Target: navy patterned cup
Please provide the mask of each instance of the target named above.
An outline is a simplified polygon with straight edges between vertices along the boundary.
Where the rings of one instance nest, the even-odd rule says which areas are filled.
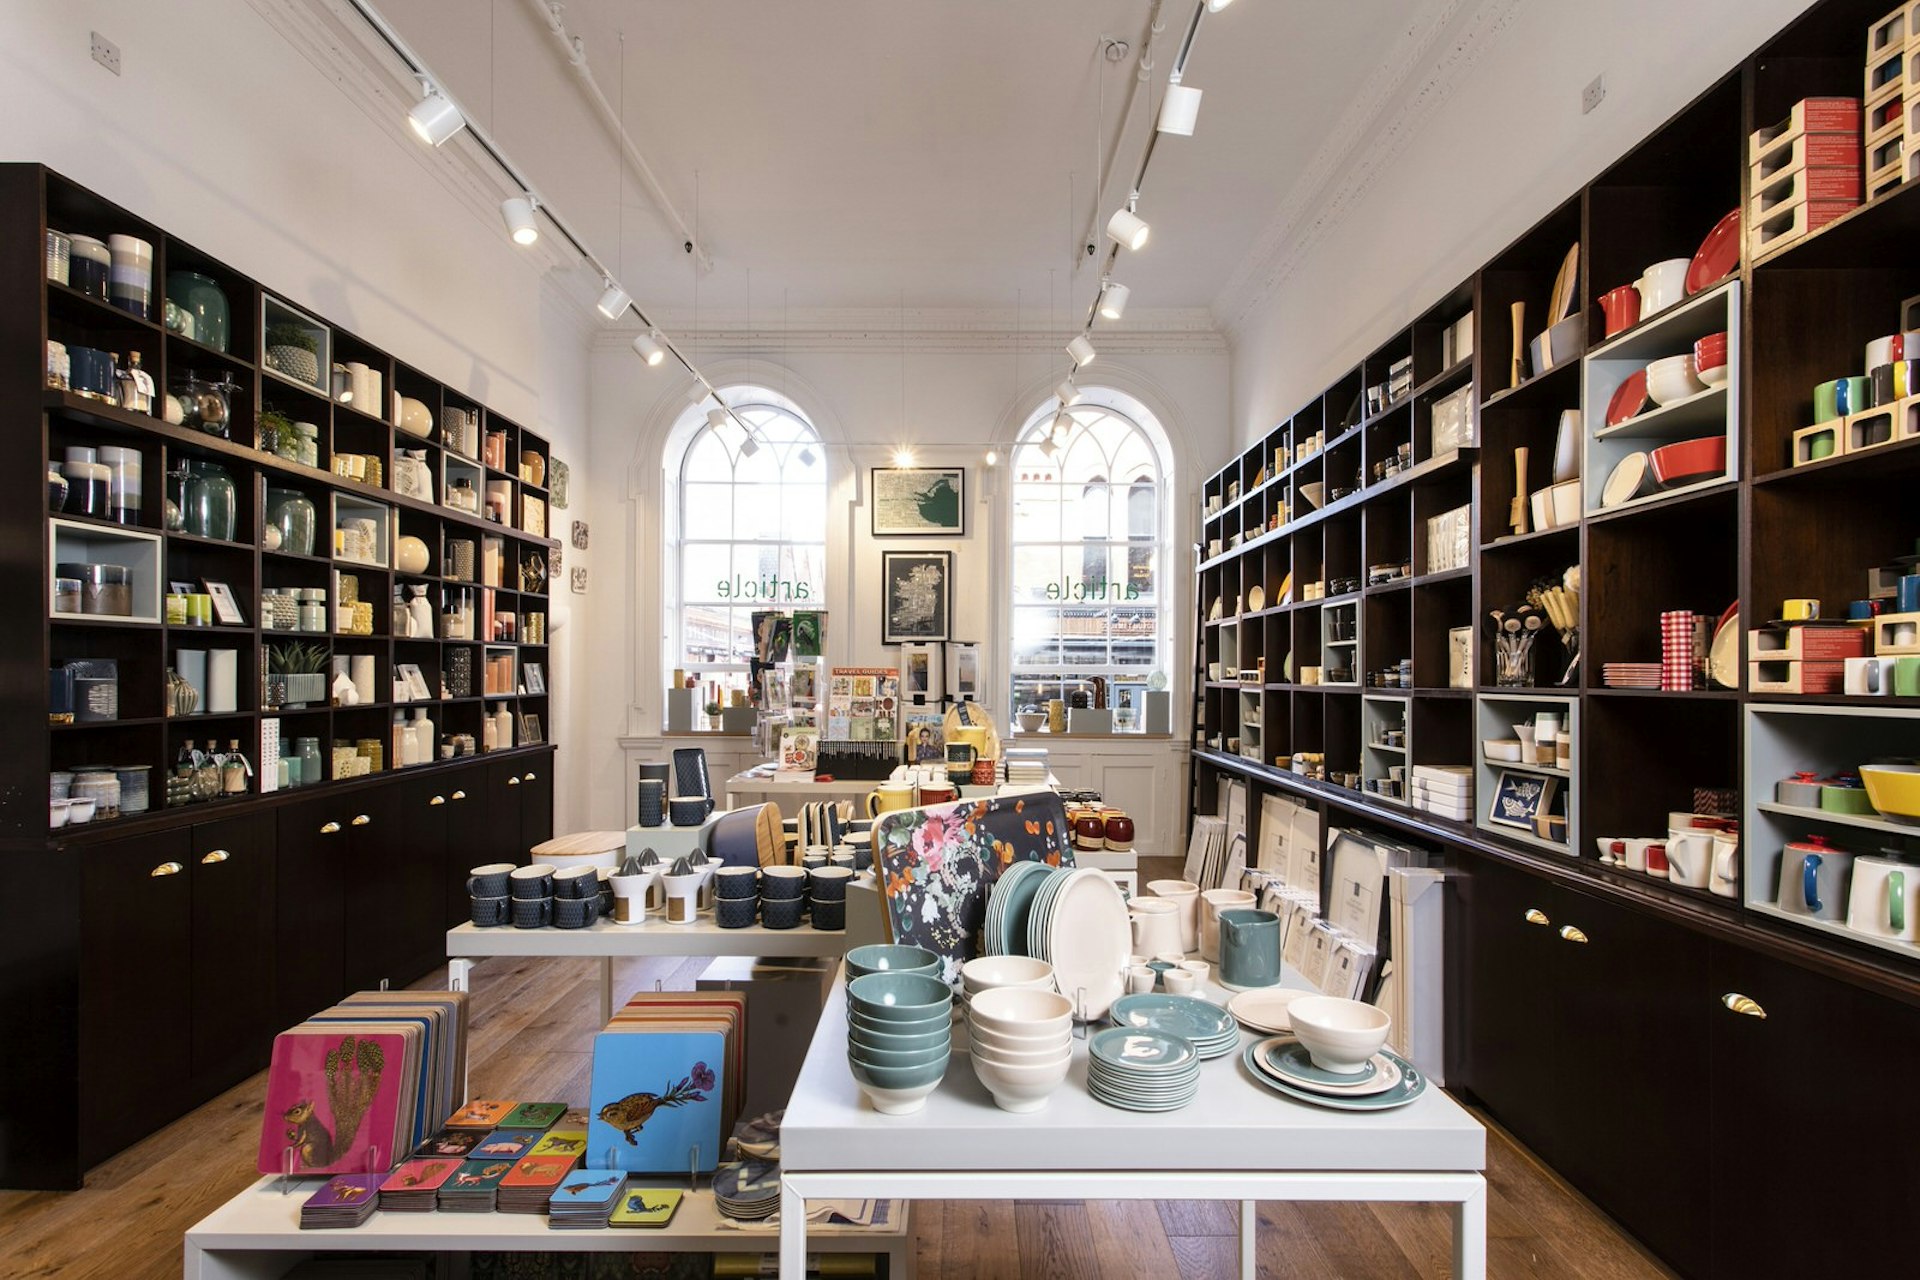
[[[710,800],[704,797],[675,797],[668,803],[672,825],[679,827],[697,826],[704,822],[711,804]]]
[[[765,900],[801,900],[806,890],[807,874],[802,868],[787,866],[774,866],[763,869],[760,879],[760,896]]]
[[[595,900],[580,898],[556,898],[553,903],[553,922],[558,928],[573,929],[583,928],[591,924],[595,915]]]
[[[467,885],[470,895],[477,897],[503,897],[508,895],[509,877],[515,868],[513,864],[497,863],[471,868]]]
[[[759,896],[758,880],[759,875],[757,867],[739,866],[723,866],[716,871],[714,882],[717,900],[753,900]]]
[[[553,891],[553,876],[554,868],[550,865],[538,863],[515,869],[509,876],[511,896],[517,900],[535,900],[552,897]]]
[[[824,903],[844,903],[848,884],[853,874],[849,868],[828,866],[815,869],[809,875],[809,897],[816,907]]]
[[[515,927],[523,929],[545,927],[552,922],[554,900],[550,897],[534,899],[516,898],[511,901],[512,922]]]
[[[476,897],[471,898],[471,914],[473,923],[477,926],[498,926],[507,924],[509,919],[509,898],[503,894],[498,896]]]
[[[750,927],[755,921],[757,902],[754,898],[722,898],[717,899],[715,906],[716,922],[720,928],[734,929]]]
[[[846,904],[843,900],[830,902],[816,901],[813,905],[811,916],[812,927],[816,930],[837,931],[845,929]]]
[[[798,897],[780,899],[765,899],[762,904],[762,918],[767,929],[793,929],[800,924],[804,902]]]

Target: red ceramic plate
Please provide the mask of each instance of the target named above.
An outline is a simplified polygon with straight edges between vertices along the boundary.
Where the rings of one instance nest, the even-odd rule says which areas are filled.
[[[1610,400],[1605,420],[1608,427],[1616,426],[1642,412],[1648,403],[1647,378],[1645,368],[1632,373],[1617,389]]]
[[[1692,259],[1685,278],[1686,294],[1692,295],[1712,286],[1727,277],[1738,266],[1741,249],[1741,212],[1737,209],[1723,217],[1712,229]]]

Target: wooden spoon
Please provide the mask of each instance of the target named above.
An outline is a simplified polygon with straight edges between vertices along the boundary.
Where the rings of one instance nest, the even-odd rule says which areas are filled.
[[[1527,469],[1529,452],[1527,446],[1518,446],[1514,452],[1515,476],[1515,494],[1511,502],[1509,521],[1515,535],[1527,533],[1528,515]]]
[[[1525,305],[1524,301],[1516,301],[1511,305],[1512,327],[1512,353],[1510,377],[1510,387],[1517,387],[1523,379],[1524,337],[1524,327]]]

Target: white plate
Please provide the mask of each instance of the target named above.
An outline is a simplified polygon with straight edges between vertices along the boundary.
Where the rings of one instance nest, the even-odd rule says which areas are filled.
[[[1637,496],[1646,482],[1648,471],[1648,455],[1643,452],[1634,452],[1625,456],[1615,466],[1607,477],[1602,494],[1602,507],[1612,507],[1625,502]]]
[[[1254,585],[1247,594],[1246,603],[1249,611],[1259,611],[1265,607],[1265,596],[1263,588],[1258,585]]]
[[[1238,1021],[1255,1030],[1271,1033],[1290,1033],[1292,1029],[1287,1009],[1293,1000],[1318,993],[1310,991],[1275,988],[1260,988],[1240,992],[1227,1002],[1226,1008]]]
[[[1131,945],[1131,932],[1125,899],[1116,883],[1096,868],[1079,868],[1067,876],[1052,901],[1048,931],[1047,958],[1054,964],[1058,989],[1072,1002],[1082,986],[1086,991],[1086,1006],[1077,1011],[1084,1019],[1104,1019],[1113,1003],[1125,990],[1124,974]]]
[[[1275,1037],[1261,1043],[1252,1058],[1253,1063],[1268,1075],[1294,1087],[1315,1093],[1337,1096],[1360,1097],[1385,1093],[1398,1087],[1403,1077],[1400,1068],[1384,1054],[1375,1054],[1371,1060],[1374,1070],[1366,1079],[1350,1084],[1336,1084],[1288,1069],[1280,1055],[1291,1050],[1304,1054],[1305,1050],[1292,1037]]]

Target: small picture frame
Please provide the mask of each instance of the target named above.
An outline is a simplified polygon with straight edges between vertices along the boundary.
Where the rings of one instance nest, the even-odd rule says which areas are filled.
[[[530,696],[544,695],[547,691],[544,676],[543,664],[534,662],[523,663],[522,670],[526,693]]]
[[[937,705],[943,700],[943,649],[938,643],[905,643],[901,647],[901,696],[904,705]]]
[[[1487,818],[1489,823],[1515,828],[1532,834],[1536,817],[1549,812],[1558,789],[1559,779],[1554,776],[1502,769],[1498,775]]]
[[[883,644],[942,641],[948,638],[951,615],[953,552],[882,552]]]
[[[395,665],[395,673],[396,696],[404,701],[428,701],[432,696],[422,668],[418,664],[404,663]]]
[[[210,580],[203,580],[205,591],[210,598],[215,617],[219,624],[225,626],[246,626],[246,619],[233,592],[227,583]]]
[[[532,713],[523,713],[518,718],[518,745],[527,745],[538,744],[544,741],[541,721],[539,715]]]

